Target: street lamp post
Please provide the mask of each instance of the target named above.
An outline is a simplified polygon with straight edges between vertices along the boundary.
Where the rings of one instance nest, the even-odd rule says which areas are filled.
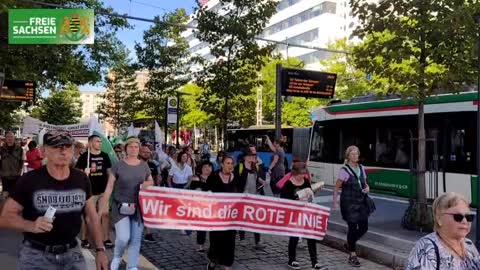
[[[475,15],[475,20],[477,28],[477,71],[477,131],[477,151],[476,155],[477,175],[477,187],[476,189],[477,193],[476,204],[477,210],[476,225],[475,244],[477,248],[480,248],[480,188],[480,31],[479,33],[480,27],[480,13]]]

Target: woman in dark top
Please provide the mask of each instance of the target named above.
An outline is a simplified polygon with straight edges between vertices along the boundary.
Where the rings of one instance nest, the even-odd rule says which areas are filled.
[[[357,146],[349,146],[345,153],[345,165],[341,168],[337,178],[336,185],[333,196],[334,209],[338,209],[338,204],[337,199],[339,190],[342,190],[340,197],[340,207],[342,218],[348,223],[347,242],[347,248],[350,253],[348,261],[354,267],[362,266],[356,254],[356,242],[368,231],[368,224],[369,210],[366,201],[366,197],[369,191],[369,187],[367,183],[367,177],[364,168],[358,163],[360,152]]]
[[[304,176],[306,172],[306,164],[303,162],[298,162],[293,164],[292,169],[292,177],[285,183],[280,192],[280,197],[286,199],[307,201],[311,202],[313,199],[313,192],[310,183]],[[288,254],[289,258],[288,263],[288,267],[292,269],[300,269],[299,263],[296,260],[296,250],[299,239],[298,237],[290,237],[289,241],[288,250]],[[307,239],[307,243],[313,269],[319,269],[326,270],[327,268],[319,264],[317,260],[316,240],[311,239]]]
[[[208,254],[209,262],[207,268],[209,270],[214,270],[217,264],[223,265],[225,270],[231,270],[234,260],[236,230],[230,230],[226,231],[210,231],[210,246]],[[233,167],[234,161],[231,156],[225,156],[222,161],[222,167],[221,171],[209,177],[206,183],[205,188],[206,191],[229,193],[233,193],[237,192],[236,185],[233,173]]]
[[[190,187],[193,191],[194,190],[200,191],[205,189],[206,182],[207,180],[210,176],[212,172],[213,168],[213,166],[211,162],[205,160],[199,165],[199,169],[198,169],[200,173],[198,175],[193,177],[192,180]],[[204,245],[206,240],[206,232],[204,231],[197,231],[197,243],[200,247],[196,250],[200,253],[204,253],[205,251]]]

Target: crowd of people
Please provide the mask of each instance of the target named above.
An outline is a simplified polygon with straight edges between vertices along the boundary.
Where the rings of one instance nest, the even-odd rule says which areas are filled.
[[[24,239],[20,248],[18,261],[19,269],[35,269],[41,266],[47,269],[86,269],[80,248],[96,248],[98,269],[119,269],[123,254],[128,250],[127,269],[136,269],[142,241],[156,242],[152,230],[144,228],[138,204],[139,191],[150,186],[159,186],[208,192],[264,194],[264,189],[268,184],[275,195],[282,199],[312,201],[314,196],[313,186],[305,162],[294,160],[289,174],[284,162],[285,156],[281,141],[268,142],[273,154],[270,167],[265,167],[262,160],[258,158],[255,145],[247,145],[243,154],[236,159],[220,151],[213,163],[211,159],[211,148],[203,147],[200,152],[194,152],[191,146],[186,146],[179,151],[172,145],[160,153],[155,151],[152,144],[142,142],[136,137],[128,138],[124,144],[115,145],[114,149],[119,162],[113,165],[109,156],[102,151],[102,140],[96,135],[89,136],[87,146],[75,141],[66,131],[52,131],[45,134],[43,151],[39,150],[34,141],[16,144],[14,134],[7,131],[4,144],[0,148],[0,174],[5,198],[9,198],[4,204],[0,217],[0,227],[8,227],[24,232]],[[433,202],[435,232],[420,239],[410,254],[407,270],[430,269],[480,269],[479,254],[472,242],[465,237],[470,231],[473,218],[465,198],[457,193],[444,193]],[[343,218],[348,225],[346,249],[349,253],[348,262],[353,267],[362,266],[356,254],[356,244],[368,230],[368,218],[375,210],[375,205],[368,195],[370,190],[364,168],[359,162],[360,151],[355,145],[346,148],[344,165],[339,171],[333,195],[333,209],[339,209]],[[208,261],[207,269],[213,270],[222,265],[224,269],[231,269],[234,262],[236,234],[242,242],[245,238],[245,231],[196,231],[197,251],[206,254]],[[296,253],[299,237],[290,237],[288,243],[288,268],[300,270],[300,264],[296,260]],[[307,243],[312,269],[328,269],[317,258],[317,240],[307,239]],[[254,249],[261,250],[265,248],[258,233],[254,233]],[[113,248],[113,258],[109,264],[105,252],[106,248]],[[115,231],[115,243],[111,241],[111,225]],[[307,191],[305,196],[300,195],[299,190]],[[56,209],[51,210],[51,204],[56,204]],[[205,246],[208,234],[209,248]],[[76,239],[79,235],[81,239],[79,244]],[[185,231],[188,236],[193,232]],[[25,160],[29,164],[24,168]]]

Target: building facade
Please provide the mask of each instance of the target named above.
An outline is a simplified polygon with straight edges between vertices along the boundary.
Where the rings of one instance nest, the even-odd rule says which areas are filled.
[[[269,21],[264,31],[259,37],[265,39],[277,41],[281,41],[293,44],[305,45],[323,48],[327,48],[329,44],[340,38],[350,38],[352,32],[356,24],[356,20],[352,17],[352,13],[348,0],[279,0],[276,13]],[[286,57],[295,57],[304,62],[307,68],[317,70],[321,69],[320,60],[330,58],[330,52],[284,45],[278,45],[276,50]],[[209,52],[209,43],[201,42],[194,36],[192,29],[189,29],[182,34],[189,43],[189,50],[192,55],[200,55],[207,59],[212,59],[213,57]],[[209,9],[221,14],[224,13],[218,0],[205,0],[201,2]],[[188,25],[191,26],[196,26],[196,22],[192,15]]]
[[[96,112],[98,107],[104,100],[101,95],[104,93],[99,91],[94,91],[80,90],[80,98],[82,102],[82,113],[81,122],[89,121],[88,120],[92,116],[96,116],[98,119],[98,115]]]

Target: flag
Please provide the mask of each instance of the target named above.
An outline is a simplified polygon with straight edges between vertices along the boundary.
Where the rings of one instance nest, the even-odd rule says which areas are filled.
[[[110,142],[105,135],[104,135],[102,126],[99,123],[97,118],[93,116],[90,119],[89,127],[90,131],[89,132],[89,136],[94,135],[99,136],[102,142],[102,146],[101,151],[107,154],[108,154],[109,157],[112,165],[116,164],[118,161],[118,159]],[[87,160],[89,161],[89,157]]]
[[[38,146],[44,145],[43,144],[43,138],[45,134],[48,131],[44,128],[38,133],[40,134],[36,135],[34,139]]]
[[[127,131],[128,130],[127,138],[130,137],[138,137],[138,136],[140,132],[140,128],[134,128],[133,124],[132,124],[128,127]]]
[[[162,152],[163,139],[162,138],[162,133],[157,121],[155,121],[155,135],[156,151],[158,152]]]

